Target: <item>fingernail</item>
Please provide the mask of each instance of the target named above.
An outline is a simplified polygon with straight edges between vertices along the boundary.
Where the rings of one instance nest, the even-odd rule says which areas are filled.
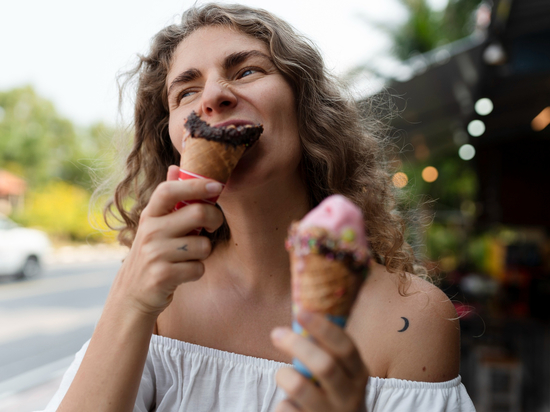
[[[282,327],[278,327],[274,329],[273,329],[271,333],[271,336],[273,340],[279,341],[283,338],[289,333],[288,329]]]
[[[298,315],[300,322],[300,323],[305,324],[310,323],[313,317],[313,314],[310,312],[303,310],[301,311],[300,311]]]
[[[223,187],[221,183],[217,182],[206,183],[206,190],[211,193],[213,194],[217,194],[220,193]]]

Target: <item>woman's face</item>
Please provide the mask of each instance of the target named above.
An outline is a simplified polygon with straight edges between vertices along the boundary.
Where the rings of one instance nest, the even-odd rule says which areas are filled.
[[[249,186],[285,176],[297,176],[301,153],[293,90],[271,61],[269,50],[261,41],[226,27],[205,27],[194,32],[180,43],[174,53],[172,65],[167,78],[168,100],[170,114],[169,131],[173,144],[180,153],[184,127],[184,119],[193,111],[212,126],[226,126],[230,124],[263,124],[264,132],[257,143],[246,151],[228,183],[228,189],[235,188],[244,183]]]

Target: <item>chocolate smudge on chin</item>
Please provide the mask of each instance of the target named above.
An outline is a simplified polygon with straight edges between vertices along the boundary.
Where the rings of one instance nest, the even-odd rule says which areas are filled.
[[[224,127],[212,127],[204,121],[193,111],[188,117],[185,122],[185,127],[189,132],[191,137],[196,138],[203,138],[212,141],[234,146],[235,147],[241,145],[249,146],[258,140],[263,131],[263,127],[261,124],[255,125],[243,125],[237,126],[231,125]]]

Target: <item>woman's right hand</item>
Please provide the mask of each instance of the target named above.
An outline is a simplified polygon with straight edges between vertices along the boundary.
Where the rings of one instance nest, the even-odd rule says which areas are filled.
[[[148,204],[142,212],[137,233],[130,251],[119,272],[111,290],[111,299],[121,298],[137,310],[149,315],[157,316],[170,304],[176,289],[180,284],[198,279],[204,274],[204,264],[200,261],[207,258],[211,251],[211,242],[206,236],[187,236],[194,228],[202,227],[211,232],[220,227],[223,222],[223,213],[211,204],[194,203],[173,212],[175,204],[180,201],[211,198],[218,195],[222,189],[222,185],[212,180],[202,179],[194,179],[182,181],[177,181],[178,171],[177,166],[170,166],[167,181],[160,184],[154,191]]]

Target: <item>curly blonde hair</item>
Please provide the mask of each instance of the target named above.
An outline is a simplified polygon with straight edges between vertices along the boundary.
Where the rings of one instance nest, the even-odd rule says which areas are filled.
[[[338,83],[327,71],[320,53],[309,40],[296,33],[290,25],[264,10],[238,5],[205,4],[191,8],[184,13],[180,23],[166,27],[154,37],[149,55],[139,56],[139,62],[133,71],[126,73],[126,84],[137,77],[137,91],[134,116],[134,143],[126,161],[125,177],[116,188],[114,196],[105,209],[105,219],[116,218],[119,223],[119,242],[130,247],[138,227],[141,212],[147,204],[153,191],[165,178],[168,165],[179,164],[179,154],[172,144],[168,131],[169,116],[166,81],[174,51],[180,42],[201,27],[222,26],[231,28],[261,41],[267,45],[275,65],[292,87],[296,101],[298,125],[302,148],[301,169],[309,191],[310,206],[314,207],[327,196],[338,193],[348,197],[363,210],[371,246],[376,260],[384,264],[389,271],[402,274],[419,272],[414,252],[405,239],[405,223],[396,209],[396,199],[385,159],[385,139],[377,137],[377,119],[368,113],[368,107],[361,107],[344,93]],[[220,229],[210,236],[214,243],[227,240],[231,234],[225,223]]]

